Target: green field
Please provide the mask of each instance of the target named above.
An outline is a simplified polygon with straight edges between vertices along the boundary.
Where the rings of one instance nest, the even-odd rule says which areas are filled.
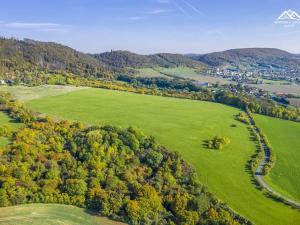
[[[283,85],[287,85],[291,84],[291,82],[282,80],[276,80],[262,79],[258,79],[258,80],[263,82],[263,84],[274,84]]]
[[[197,81],[204,82],[216,83],[218,82],[221,84],[227,84],[232,83],[224,79],[215,77],[207,76],[206,76],[202,74],[198,71],[192,68],[184,67],[177,67],[173,68],[159,68],[160,71],[167,74],[184,78],[188,79],[192,79]]]
[[[9,116],[2,112],[0,112],[0,126],[6,126],[10,127],[14,129],[18,128],[21,124],[14,122]],[[7,138],[1,137],[0,138],[0,148],[3,147],[8,144],[9,140]]]
[[[60,95],[40,98],[27,102],[28,106],[35,110],[61,118],[83,121],[88,124],[113,124],[121,126],[133,125],[141,129],[147,134],[155,136],[159,142],[172,150],[180,152],[182,156],[196,168],[201,182],[207,185],[210,191],[226,202],[236,211],[260,225],[292,225],[300,224],[300,212],[267,198],[261,191],[257,190],[252,182],[252,178],[246,166],[255,150],[254,143],[250,141],[249,133],[245,125],[236,121],[234,117],[240,110],[220,104],[143,95],[116,91],[97,89],[86,89]],[[221,152],[209,150],[203,147],[203,142],[216,135],[225,135],[231,139],[231,144]],[[237,127],[232,127],[231,124],[237,124]],[[52,93],[49,87],[49,96]]]
[[[248,85],[251,86],[259,88],[270,92],[279,93],[291,94],[296,96],[300,96],[300,85],[293,84],[289,85],[273,84],[252,84]]]
[[[169,78],[169,77],[164,75],[157,70],[159,69],[147,68],[140,68],[142,69],[137,69],[138,74],[137,75],[137,76],[142,77],[160,77]]]
[[[124,223],[122,223],[113,221],[90,213],[83,209],[71,206],[54,204],[27,204],[29,205],[24,205],[2,208],[0,210],[0,225],[84,225],[120,225]]]
[[[86,89],[86,87],[65,86],[57,85],[53,85],[49,86],[47,85],[44,85],[33,88],[32,88],[25,86],[0,86],[0,91],[8,91],[16,98],[23,101],[26,101],[43,97],[48,96],[54,96],[71,92],[80,90],[81,89]]]
[[[277,157],[277,160],[275,165],[268,177],[265,178],[265,181],[276,191],[296,200],[300,201],[300,123],[293,122],[259,115],[255,115],[255,119],[259,126],[267,136],[272,146]]]
[[[206,76],[204,75],[192,68],[186,67],[182,67],[166,68],[158,67],[156,68],[146,68],[138,69],[138,75],[136,76],[143,77],[159,77],[170,78],[170,76],[174,76],[181,77],[186,79],[190,79],[202,82],[206,82],[215,83],[219,82],[221,84],[227,84],[231,83],[231,82],[221,78],[216,77]],[[169,76],[166,75],[171,75]]]

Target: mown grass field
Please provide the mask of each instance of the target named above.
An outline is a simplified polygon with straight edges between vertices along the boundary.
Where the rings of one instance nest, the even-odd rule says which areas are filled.
[[[300,123],[291,122],[275,118],[267,117],[259,115],[255,115],[255,119],[259,126],[267,136],[271,144],[276,155],[277,159],[276,163],[270,174],[264,180],[275,190],[289,197],[300,201]]]
[[[247,169],[247,164],[255,150],[254,143],[250,141],[249,133],[245,125],[233,119],[239,110],[221,104],[144,95],[115,91],[98,89],[86,89],[55,96],[44,97],[27,102],[28,106],[34,110],[61,118],[83,121],[87,124],[113,124],[125,127],[133,125],[143,130],[146,134],[155,136],[159,142],[174,151],[178,151],[190,163],[194,166],[198,173],[201,182],[208,186],[209,190],[215,194],[222,200],[228,203],[231,208],[260,225],[295,225],[300,224],[300,212],[267,198],[261,191],[257,190]],[[212,138],[216,135],[223,135],[231,138],[231,144],[220,152],[206,149],[203,145],[204,141]],[[237,124],[237,127],[232,127],[231,124]]]
[[[97,216],[90,213],[83,209],[71,206],[54,204],[30,204],[24,205],[10,207],[0,208],[0,225],[84,225],[120,225],[124,223],[122,223],[113,221],[106,218]]]

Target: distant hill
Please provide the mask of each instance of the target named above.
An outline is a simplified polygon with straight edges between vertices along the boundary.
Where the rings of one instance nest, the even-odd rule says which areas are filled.
[[[110,66],[102,62],[87,54],[82,53],[71,48],[60,44],[49,42],[42,42],[26,39],[22,41],[20,40],[0,38],[0,72],[3,71],[7,73],[14,71],[35,71],[40,69],[55,70],[60,70],[70,72],[75,74],[88,76],[107,77],[114,73],[117,69]]]
[[[98,54],[86,54],[60,44],[51,42],[43,42],[27,39],[21,40],[0,38],[0,77],[5,75],[5,77],[14,78],[20,74],[24,74],[25,72],[38,73],[41,71],[62,71],[71,73],[77,75],[88,77],[113,78],[118,74],[133,74],[131,69],[145,67],[173,67],[182,66],[195,68],[199,69],[204,68],[204,64],[200,62],[178,54],[170,54],[164,53],[152,55],[141,55],[125,51],[115,51]]]
[[[216,52],[202,55],[190,55],[189,57],[195,60],[197,60],[210,66],[215,67],[227,68],[236,69],[284,69],[288,68],[293,69],[300,69],[300,61],[299,56],[290,53],[282,50],[271,48],[246,48],[242,49],[234,49],[220,52]]]
[[[107,52],[100,54],[94,54],[93,56],[97,59],[111,66],[114,66],[120,68],[125,68],[129,67],[131,68],[154,67],[176,67],[183,66],[201,69],[206,66],[202,63],[197,61],[189,58],[183,55],[177,54],[162,53],[158,54],[150,55],[142,55],[134,53],[127,51],[110,51],[112,52]]]
[[[263,48],[258,48],[236,49],[200,55],[194,54],[190,54],[186,55],[163,53],[148,55],[142,55],[126,51],[114,51],[97,54],[86,54],[60,44],[51,42],[43,42],[27,39],[21,40],[0,38],[0,78],[4,77],[12,79],[22,76],[25,77],[28,72],[33,79],[36,73],[56,71],[68,72],[79,76],[114,79],[117,75],[122,74],[130,75],[136,73],[133,69],[149,67],[162,67],[166,68],[181,67],[187,67],[202,70],[209,67],[217,67],[235,69],[294,69],[300,72],[300,56],[277,49]]]

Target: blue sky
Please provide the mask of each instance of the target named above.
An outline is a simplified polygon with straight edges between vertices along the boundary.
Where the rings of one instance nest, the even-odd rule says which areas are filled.
[[[145,54],[160,52],[187,53],[203,53],[234,48],[253,47],[276,47],[296,53],[300,53],[300,23],[290,27],[286,27],[281,24],[273,23],[284,10],[292,9],[300,14],[300,0],[294,0],[155,0],[51,0],[46,1],[36,0],[9,0],[1,1],[0,14],[0,35],[5,37],[28,38],[44,41],[52,41],[61,43],[82,51],[93,53],[119,49],[132,51]]]

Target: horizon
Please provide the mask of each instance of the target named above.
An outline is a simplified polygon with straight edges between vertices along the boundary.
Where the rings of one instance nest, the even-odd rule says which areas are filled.
[[[296,23],[291,26],[285,26],[276,22],[279,16],[286,10],[292,9],[299,14],[300,10],[300,2],[295,0],[267,0],[263,2],[256,0],[249,2],[242,2],[235,0],[224,1],[218,0],[208,1],[186,0],[146,0],[142,1],[134,0],[104,0],[100,2],[93,0],[82,1],[78,0],[72,1],[68,0],[60,1],[56,0],[42,3],[37,0],[31,0],[24,2],[13,0],[9,2],[2,3],[0,21],[0,35],[8,38],[13,37],[17,39],[22,39],[26,38],[40,41],[60,43],[85,53],[96,53],[107,52],[111,50],[125,50],[141,54],[154,54],[160,52],[187,54],[204,54],[232,49],[249,48],[276,48],[296,54],[300,54],[300,47],[298,43],[300,35],[300,24]]]
[[[26,40],[39,42],[46,43],[53,43],[65,46],[65,47],[69,47],[76,51],[81,52],[85,54],[100,54],[110,52],[112,51],[115,52],[121,51],[128,52],[141,55],[151,55],[167,53],[172,54],[191,55],[203,55],[213,53],[228,51],[233,50],[253,49],[273,49],[283,51],[285,51],[291,54],[297,55],[300,54],[300,53],[293,53],[283,49],[281,49],[274,47],[253,47],[237,48],[225,49],[225,50],[209,52],[199,53],[201,52],[188,52],[184,53],[170,52],[156,52],[147,54],[135,52],[128,49],[113,49],[106,51],[92,53],[90,52],[84,52],[77,49],[69,46],[63,43],[56,42],[50,41],[42,41],[29,38],[23,38],[21,39],[13,37],[4,37],[0,36],[0,38],[11,39],[13,39],[19,41],[26,41]]]

